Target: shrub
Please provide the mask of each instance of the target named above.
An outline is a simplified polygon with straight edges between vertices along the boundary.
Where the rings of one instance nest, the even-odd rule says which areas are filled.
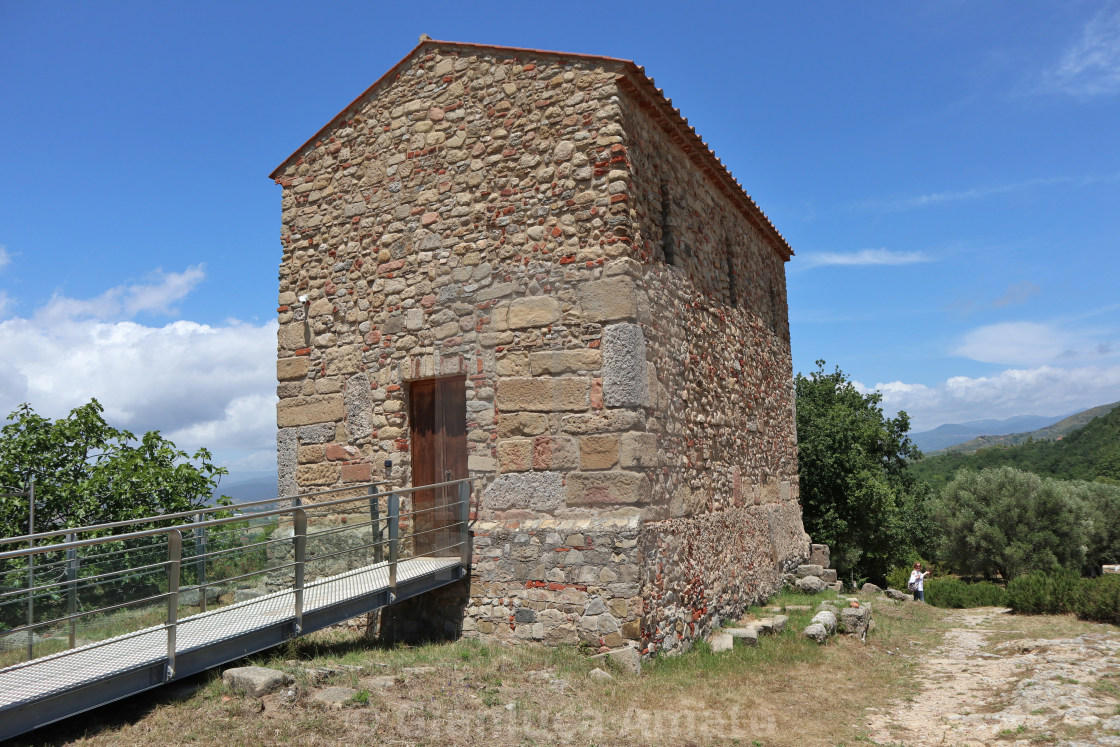
[[[1107,575],[1097,578],[1085,578],[1080,580],[1078,593],[1075,604],[1075,609],[1077,616],[1083,619],[1114,624],[1120,624],[1120,576],[1114,575]]]
[[[961,470],[945,488],[933,507],[934,522],[942,531],[941,559],[960,574],[992,576],[998,574],[1007,581],[1026,573],[1058,566],[1078,571],[1084,563],[1086,542],[1085,504],[1076,495],[1070,484],[1007,467],[979,471]]]
[[[1080,587],[1080,580],[1077,574],[1063,570],[1056,570],[1049,573],[1038,571],[1015,578],[1007,585],[1010,598],[1009,606],[1018,613],[1033,614],[1066,614],[1076,610]]]
[[[904,592],[907,591],[907,586],[912,568],[904,566],[897,566],[886,575],[887,586]]]
[[[926,601],[931,605],[948,608],[967,608],[993,606],[1000,607],[1008,606],[1009,595],[1007,590],[993,583],[985,581],[973,583],[965,582],[949,576],[948,578],[927,579],[924,584]]]

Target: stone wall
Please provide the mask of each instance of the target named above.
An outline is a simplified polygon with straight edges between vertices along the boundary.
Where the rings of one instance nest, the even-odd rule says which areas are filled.
[[[646,423],[626,377],[635,366],[611,358],[634,352],[611,342],[625,337],[609,330],[634,323],[639,296],[629,278],[611,276],[604,264],[627,251],[626,204],[616,198],[626,183],[615,71],[583,62],[518,59],[511,55],[431,53],[408,62],[282,172],[283,214],[278,379],[280,490],[285,493],[369,480],[372,466],[391,457],[398,485],[410,481],[407,412],[408,381],[443,374],[466,374],[471,474],[484,477],[481,516],[491,518],[591,514],[600,505],[638,506],[649,496],[642,475],[621,469]]]
[[[485,636],[498,640],[619,646],[627,639],[638,639],[642,609],[639,584],[641,558],[638,545],[639,523],[638,517],[600,518],[585,520],[543,520],[520,522],[479,522],[475,527],[472,597],[462,632],[468,636]]]
[[[636,260],[641,261],[640,285],[646,289],[649,311],[634,334],[642,338],[648,364],[649,430],[648,477],[652,486],[652,503],[643,532],[645,617],[644,636],[654,650],[700,634],[781,588],[783,571],[797,565],[807,555],[809,541],[801,525],[791,356],[786,303],[785,253],[719,189],[719,183],[679,146],[679,137],[635,92],[620,99],[632,182],[628,195]]]

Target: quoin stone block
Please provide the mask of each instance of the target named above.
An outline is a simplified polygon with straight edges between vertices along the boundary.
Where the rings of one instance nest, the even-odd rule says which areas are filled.
[[[636,63],[603,57],[431,40],[427,38],[284,161],[271,175],[282,191],[277,352],[277,454],[281,493],[353,486],[381,476],[407,487],[426,466],[412,463],[420,429],[414,395],[443,381],[463,431],[454,445],[475,482],[473,566],[469,585],[448,587],[387,610],[381,621],[386,635],[447,633],[507,641],[632,646],[641,654],[681,650],[779,588],[785,575],[807,561],[810,547],[801,522],[785,271],[793,251],[766,216]]]

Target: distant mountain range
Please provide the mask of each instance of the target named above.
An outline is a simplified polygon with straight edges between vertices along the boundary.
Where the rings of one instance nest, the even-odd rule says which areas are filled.
[[[237,503],[277,498],[278,492],[278,476],[273,473],[250,479],[244,479],[229,483],[221,483],[215,493],[215,497],[222,496],[227,496],[231,498]]]
[[[1058,440],[1070,433],[1086,425],[1095,418],[1105,415],[1120,406],[1119,402],[1099,406],[1077,413],[1027,432],[984,434],[947,447],[942,451],[961,453],[973,453],[981,449],[993,446],[1011,446],[1025,443],[1030,440],[1039,441],[1045,440],[1049,441]]]
[[[979,420],[956,424],[946,424],[934,429],[910,434],[911,440],[924,452],[933,452],[964,443],[982,436],[1002,436],[1040,429],[1058,423],[1065,416],[1054,416],[1024,415],[1000,420],[996,419]]]
[[[980,469],[1007,466],[1062,480],[1101,480],[1120,485],[1120,402],[1089,409],[1039,430],[1026,433],[984,437],[927,456],[913,464],[914,475],[935,489],[940,489],[962,468]]]

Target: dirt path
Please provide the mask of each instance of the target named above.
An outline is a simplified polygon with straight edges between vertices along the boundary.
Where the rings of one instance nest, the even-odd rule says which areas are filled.
[[[984,608],[955,612],[946,620],[952,625],[941,646],[925,653],[918,674],[919,693],[884,709],[869,709],[868,728],[872,739],[878,744],[930,745],[965,745],[1061,743],[1083,745],[1120,745],[1120,635],[1115,627],[1097,626],[1100,630],[1073,637],[1061,637],[1064,618],[1015,616],[1000,608]]]

